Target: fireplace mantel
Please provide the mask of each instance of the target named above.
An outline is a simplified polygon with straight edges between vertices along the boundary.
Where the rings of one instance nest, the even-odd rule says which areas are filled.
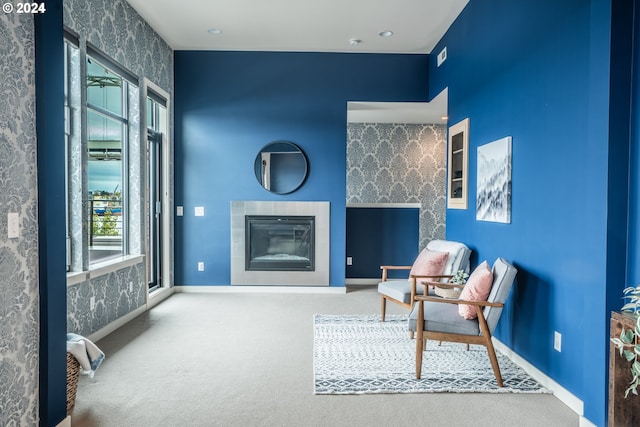
[[[285,285],[296,286],[329,286],[330,218],[330,202],[303,202],[231,201],[231,285],[256,285],[279,286]],[[315,217],[315,268],[311,271],[256,271],[247,269],[245,257],[246,241],[245,222],[246,216],[257,216],[257,215],[280,216],[310,216]]]

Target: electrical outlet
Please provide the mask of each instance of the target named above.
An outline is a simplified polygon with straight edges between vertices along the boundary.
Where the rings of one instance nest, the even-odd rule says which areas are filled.
[[[183,216],[184,214],[184,210],[183,206],[176,206],[176,216]]]
[[[200,216],[200,217],[205,215],[205,208],[201,206],[194,208],[194,213],[196,217]]]
[[[204,263],[205,262],[198,262],[198,271],[204,271],[205,268]]]
[[[93,297],[90,297],[90,310],[94,310],[95,308],[95,297],[91,296]]]
[[[346,264],[349,266],[351,266],[353,263],[353,258],[350,256],[348,256],[346,260]]]
[[[133,291],[133,283],[131,280],[129,283],[129,292],[132,293]]]
[[[557,331],[555,331],[554,334],[554,348],[556,351],[561,352],[562,335]]]

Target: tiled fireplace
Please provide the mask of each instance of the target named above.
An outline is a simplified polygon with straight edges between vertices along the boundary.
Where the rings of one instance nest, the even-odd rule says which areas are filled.
[[[231,201],[231,285],[282,285],[329,286],[329,259],[330,213],[329,202],[278,202],[256,201]]]

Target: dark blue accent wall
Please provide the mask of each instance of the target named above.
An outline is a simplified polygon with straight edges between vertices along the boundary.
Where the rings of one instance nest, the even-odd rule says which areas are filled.
[[[629,224],[628,259],[629,267],[628,271],[627,284],[634,286],[640,284],[640,107],[640,42],[640,20],[636,15],[633,30],[634,36],[632,70],[631,112],[630,119],[631,123],[630,130],[630,180],[629,203],[630,207],[629,214]]]
[[[178,217],[175,226],[175,281],[177,285],[230,285],[230,200],[329,201],[331,205],[330,282],[331,286],[344,286],[345,272],[346,168],[346,121],[347,101],[428,101],[429,55],[261,52],[176,51],[175,56],[175,202],[185,207],[185,217]],[[260,187],[254,175],[254,157],[265,144],[277,140],[288,140],[298,145],[309,158],[309,175],[303,186],[294,193],[283,195],[270,194]],[[193,217],[194,206],[205,206],[205,217]],[[197,272],[197,261],[205,261],[205,272]]]
[[[34,16],[35,42],[36,128],[38,144],[37,154],[38,168],[38,233],[40,310],[39,405],[40,427],[57,426],[66,416],[66,289],[65,204],[64,91],[63,31],[62,0],[47,1],[45,14]]]
[[[407,266],[412,265],[419,252],[419,208],[355,208],[347,208],[346,225],[347,234],[346,241],[346,257],[352,257],[353,265],[346,265],[346,277],[362,279],[366,278],[381,279],[380,265],[386,265]],[[409,270],[394,271],[390,270],[388,278],[408,278]]]
[[[447,210],[447,238],[468,243],[480,262],[502,256],[513,262],[520,271],[495,336],[584,402],[584,416],[597,425],[605,425],[607,398],[608,318],[612,309],[618,309],[624,280],[627,227],[628,172],[629,60],[614,58],[620,53],[629,54],[630,5],[615,5],[608,0],[526,1],[497,0],[471,1],[434,50],[448,49],[448,60],[439,68],[431,60],[430,93],[435,94],[448,86],[450,123],[470,117],[469,210]],[[512,136],[512,224],[481,222],[475,219],[477,147],[505,136]],[[562,333],[562,353],[553,349],[554,330]]]

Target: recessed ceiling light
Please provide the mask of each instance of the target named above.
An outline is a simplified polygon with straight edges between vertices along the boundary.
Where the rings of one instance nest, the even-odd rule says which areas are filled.
[[[218,35],[222,33],[222,30],[217,28],[210,28],[212,29],[208,29],[208,33],[214,35]]]
[[[362,40],[353,38],[355,39],[350,39],[349,42],[352,46],[358,46],[361,42],[362,44]]]
[[[389,37],[393,35],[394,34],[393,31],[387,30],[385,31],[383,31],[379,32],[379,36],[382,37]]]

